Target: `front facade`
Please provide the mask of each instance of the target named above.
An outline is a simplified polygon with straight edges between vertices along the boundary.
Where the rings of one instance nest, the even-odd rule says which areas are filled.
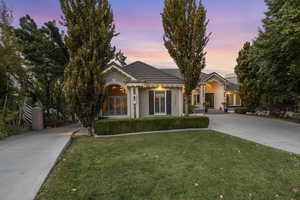
[[[107,97],[101,112],[102,116],[107,117],[122,118],[126,117],[131,118],[135,118],[157,116],[180,116],[184,115],[184,82],[178,70],[176,69],[168,69],[162,70],[146,64],[142,62],[134,62],[132,64],[122,67],[115,63],[109,65],[104,72],[105,76]],[[212,109],[224,110],[224,102],[232,99],[232,104],[237,103],[233,100],[238,91],[228,91],[229,82],[217,73],[207,74],[202,73],[201,80],[197,89],[193,91],[192,99],[192,103],[199,112],[203,111],[205,105]]]

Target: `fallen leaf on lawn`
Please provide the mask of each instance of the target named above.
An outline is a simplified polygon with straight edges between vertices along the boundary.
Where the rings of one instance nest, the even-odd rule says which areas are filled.
[[[295,192],[295,193],[299,192],[299,190],[295,188],[294,187],[293,192]]]

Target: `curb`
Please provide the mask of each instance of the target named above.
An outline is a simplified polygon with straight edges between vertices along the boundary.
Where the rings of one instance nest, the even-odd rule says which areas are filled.
[[[77,133],[79,130],[80,132],[80,128],[78,128],[74,130],[69,138],[67,142],[63,147],[61,151],[59,153],[57,157],[52,166],[48,172],[41,185],[39,189],[34,198],[34,200],[35,200],[38,194],[41,190],[49,176],[51,174],[55,167],[58,163],[61,158],[62,154],[65,152],[72,142],[73,138],[73,135]]]
[[[169,133],[184,132],[188,132],[199,131],[212,130],[209,128],[193,128],[191,129],[177,129],[169,130],[155,131],[139,132],[129,133],[113,135],[96,135],[93,137],[98,138],[103,138],[120,137],[128,136],[139,135],[152,134]]]

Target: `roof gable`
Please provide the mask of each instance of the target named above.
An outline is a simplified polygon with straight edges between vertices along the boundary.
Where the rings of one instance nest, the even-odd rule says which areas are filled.
[[[103,73],[107,73],[112,70],[114,69],[118,71],[127,77],[134,81],[138,80],[137,79],[125,71],[124,72],[123,68],[114,62],[109,65],[108,66],[103,72]]]
[[[224,77],[219,74],[215,72],[214,72],[210,74],[202,81],[204,82],[208,82],[214,80],[218,81],[225,84],[227,83],[227,81]]]

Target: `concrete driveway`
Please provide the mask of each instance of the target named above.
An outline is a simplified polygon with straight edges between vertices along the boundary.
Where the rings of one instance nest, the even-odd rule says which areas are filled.
[[[71,135],[78,127],[74,125],[55,129],[49,129],[39,132],[32,132],[25,134],[11,137],[0,142],[0,200],[33,200],[55,163],[58,157],[70,141]]]
[[[222,132],[245,139],[261,144],[293,153],[300,154],[300,124],[279,120],[274,119],[270,119],[252,116],[241,115],[233,114],[224,114],[222,115],[208,115],[211,121],[210,128],[217,131]]]

